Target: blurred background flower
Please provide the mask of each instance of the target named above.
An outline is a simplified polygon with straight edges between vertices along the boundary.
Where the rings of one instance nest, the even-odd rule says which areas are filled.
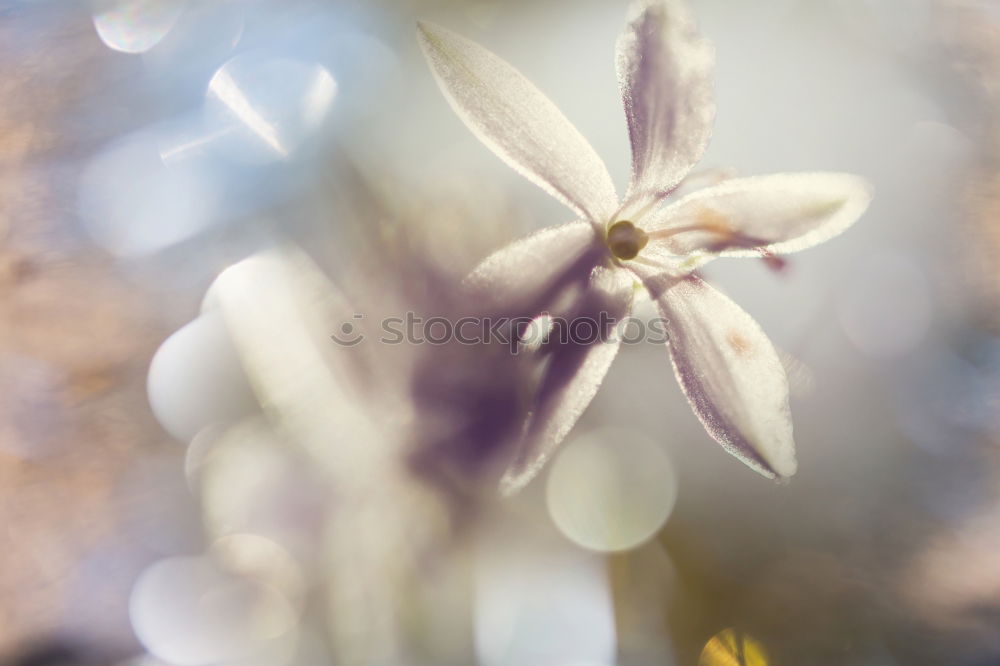
[[[416,45],[415,20],[439,21],[503,54],[553,99],[602,155],[620,188],[629,172],[611,55],[627,3],[602,1],[118,0],[88,3],[0,1],[0,480],[0,660],[5,663],[266,664],[507,664],[566,663],[985,664],[1000,658],[997,537],[1000,422],[998,97],[1000,14],[989,0],[692,2],[701,27],[717,48],[718,123],[704,164],[743,174],[820,169],[859,173],[878,193],[869,214],[848,233],[775,271],[763,262],[711,264],[707,274],[760,321],[782,353],[792,381],[799,472],[789,485],[772,486],[705,443],[702,429],[664,369],[662,345],[626,345],[597,397],[548,470],[513,500],[493,500],[491,437],[508,421],[463,423],[460,396],[499,401],[521,378],[504,376],[472,393],[466,349],[361,344],[349,358],[325,336],[408,310],[449,315],[464,308],[443,289],[493,250],[528,231],[567,221],[562,209],[483,150],[442,101]]]

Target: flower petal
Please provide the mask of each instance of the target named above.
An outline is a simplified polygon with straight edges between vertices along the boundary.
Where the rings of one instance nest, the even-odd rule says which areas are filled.
[[[713,84],[714,52],[711,44],[700,35],[694,20],[684,3],[678,0],[641,0],[634,5],[626,27],[618,40],[616,65],[627,118],[632,149],[633,173],[627,201],[665,195],[677,185],[701,157],[709,141],[715,116]]]
[[[603,249],[597,242],[594,229],[586,222],[576,221],[568,224],[547,228],[515,241],[487,257],[464,279],[464,286],[473,298],[483,307],[491,309],[500,308],[507,314],[534,316],[548,305],[550,294],[575,282],[584,283],[598,262],[597,253]]]
[[[654,256],[661,253],[682,256],[697,252],[727,256],[757,256],[795,252],[825,241],[840,233],[856,221],[866,209],[872,198],[872,187],[863,179],[852,174],[822,172],[776,174],[735,179],[698,191],[655,213],[638,223],[651,237],[649,253]]]
[[[604,164],[590,145],[555,105],[518,71],[494,54],[476,43],[438,26],[419,22],[420,43],[443,92],[458,115],[478,138],[514,169],[596,225],[604,224],[619,204],[614,185]]]
[[[792,476],[796,469],[787,377],[774,347],[754,319],[723,294],[693,275],[682,279],[647,276],[644,282],[665,317],[671,357],[676,376],[693,409],[710,435],[732,454],[760,473],[771,478]]]
[[[552,340],[547,350],[550,356],[538,389],[533,399],[533,408],[514,457],[501,481],[501,493],[508,495],[520,490],[538,473],[576,423],[595,395],[619,349],[621,341],[616,329],[630,312],[634,293],[632,276],[625,270],[601,268],[594,272],[589,287],[577,305],[563,317],[571,334],[560,340]],[[583,326],[574,331],[574,322],[591,321],[595,325],[584,333]]]

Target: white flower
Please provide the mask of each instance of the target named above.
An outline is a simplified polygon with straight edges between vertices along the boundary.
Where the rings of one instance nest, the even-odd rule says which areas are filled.
[[[752,317],[692,271],[717,256],[766,257],[805,249],[839,234],[862,214],[872,197],[869,185],[859,177],[838,173],[777,174],[728,180],[667,202],[706,149],[715,113],[712,88],[713,52],[680,0],[648,0],[637,2],[617,43],[617,68],[632,148],[632,178],[625,196],[619,199],[609,173],[593,149],[550,100],[509,64],[479,45],[436,25],[419,24],[420,43],[442,90],[461,119],[501,159],[573,210],[579,221],[544,230],[516,242],[487,258],[467,279],[474,292],[497,303],[519,298],[525,302],[580,273],[585,283],[584,296],[618,318],[629,313],[636,280],[643,284],[665,317],[674,372],[694,410],[710,435],[742,461],[768,478],[790,477],[796,470],[786,375],[772,344]],[[542,466],[591,401],[619,348],[614,339],[551,360],[548,373],[557,378],[542,390],[503,485],[509,492],[523,486]]]

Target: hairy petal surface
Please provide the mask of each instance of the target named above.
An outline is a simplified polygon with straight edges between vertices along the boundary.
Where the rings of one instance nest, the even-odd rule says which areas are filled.
[[[619,204],[614,185],[604,164],[590,145],[554,104],[517,70],[494,54],[476,43],[436,25],[419,23],[420,43],[441,88],[454,110],[479,139],[514,169],[596,225],[604,224]]]
[[[693,16],[681,0],[641,0],[634,4],[625,29],[618,40],[616,66],[628,124],[632,150],[633,174],[627,200],[642,205],[643,201],[666,194],[678,184],[701,157],[709,141],[715,116],[715,105],[713,87],[714,53],[712,45],[699,34]]]
[[[674,204],[652,213],[638,224],[651,236],[649,252],[654,255],[662,254],[685,255],[692,253],[727,256],[755,256],[790,253],[808,248],[832,238],[853,224],[867,208],[872,198],[872,188],[865,180],[852,174],[824,172],[809,173],[785,173],[734,179],[690,194]]]
[[[643,280],[667,321],[668,346],[676,376],[693,409],[710,435],[732,454],[768,478],[789,478],[796,470],[786,373],[772,344],[753,318],[723,294],[693,275],[680,279],[646,275]]]
[[[546,228],[513,242],[488,256],[465,278],[463,287],[483,309],[498,310],[504,314],[535,316],[543,309],[551,306],[554,295],[575,285],[581,287],[588,283],[592,270],[598,263],[603,250],[591,225],[580,220],[563,225]]]
[[[591,333],[578,330],[565,338],[552,340],[541,351],[549,356],[538,388],[533,397],[532,409],[514,457],[501,481],[501,493],[510,494],[522,489],[542,468],[579,419],[595,395],[620,347],[619,325],[630,313],[634,292],[634,281],[630,272],[616,268],[599,268],[594,271],[588,288],[574,308],[561,313],[565,322],[589,320],[596,324]]]

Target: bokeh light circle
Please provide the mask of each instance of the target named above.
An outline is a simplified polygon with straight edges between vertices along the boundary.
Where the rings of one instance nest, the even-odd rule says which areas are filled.
[[[327,69],[317,63],[304,62],[255,52],[248,52],[234,57],[217,70],[209,82],[205,103],[205,120],[219,152],[237,162],[258,165],[290,160],[303,144],[320,129],[332,106],[337,90],[337,84]]]
[[[220,205],[215,173],[194,162],[166,164],[161,156],[162,133],[155,130],[144,130],[114,141],[92,157],[83,170],[79,180],[78,201],[79,214],[86,231],[101,246],[118,256],[139,256],[157,252],[195,236],[218,222]]]
[[[586,548],[601,552],[624,551],[638,546],[658,531],[668,518],[674,506],[677,493],[677,479],[674,467],[666,453],[655,443],[639,432],[614,429],[600,429],[586,434],[568,443],[552,465],[547,479],[546,496],[548,511],[554,523],[567,538]]]
[[[242,663],[285,664],[294,646],[298,615],[286,598],[272,587],[254,579],[235,575],[224,570],[208,557],[175,557],[155,562],[142,573],[132,590],[129,606],[129,615],[135,635],[151,654],[170,663],[185,666],[217,663],[238,660]]]
[[[204,428],[215,423],[228,423],[255,411],[257,404],[221,315],[207,312],[174,333],[157,350],[152,360],[147,380],[147,389],[150,407],[159,422],[172,436],[187,443]]]
[[[763,646],[755,639],[746,633],[732,629],[725,629],[714,636],[708,641],[703,649],[698,662],[698,666],[767,666],[769,662]]]
[[[116,0],[102,3],[92,17],[94,26],[101,41],[109,48],[116,51],[133,54],[142,53],[152,48],[162,40],[175,25],[183,10],[186,3],[182,0]]]

